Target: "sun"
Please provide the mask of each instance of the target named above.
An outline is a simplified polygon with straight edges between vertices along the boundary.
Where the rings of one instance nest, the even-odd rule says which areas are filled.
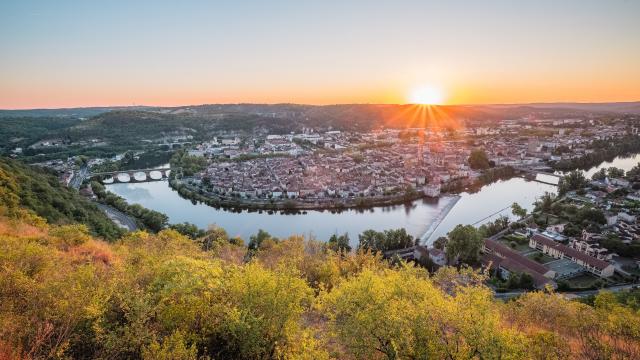
[[[441,105],[444,101],[444,95],[441,89],[434,86],[427,85],[416,88],[411,92],[409,98],[409,102],[413,104],[430,105]]]

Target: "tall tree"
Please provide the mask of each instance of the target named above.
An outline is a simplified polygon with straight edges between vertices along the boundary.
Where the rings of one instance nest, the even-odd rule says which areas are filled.
[[[490,167],[490,163],[488,159],[487,155],[485,151],[481,149],[477,149],[472,151],[470,155],[468,160],[469,166],[473,169],[486,169]]]
[[[449,264],[454,264],[460,262],[468,264],[476,264],[479,262],[481,249],[483,244],[483,239],[479,231],[471,225],[457,225],[452,231],[447,234],[448,240],[445,253]]]
[[[511,205],[512,213],[513,215],[518,216],[518,218],[522,219],[523,218],[527,215],[527,210],[521,206],[516,202],[515,202]]]
[[[378,232],[374,230],[367,230],[359,235],[359,248],[375,251],[385,251],[401,249],[410,247],[414,245],[414,238],[406,232],[404,228],[399,229],[394,229],[386,230],[383,232]]]
[[[329,239],[327,245],[331,250],[340,252],[342,251],[351,252],[351,247],[349,244],[349,238],[348,233],[345,233],[341,235],[333,234]]]
[[[553,205],[557,199],[555,195],[549,192],[545,192],[535,203],[535,208],[537,211],[541,211],[545,212],[550,211]]]
[[[587,181],[585,177],[583,171],[575,170],[570,172],[561,178],[558,184],[558,191],[560,195],[567,193],[569,191],[581,189],[587,185]]]

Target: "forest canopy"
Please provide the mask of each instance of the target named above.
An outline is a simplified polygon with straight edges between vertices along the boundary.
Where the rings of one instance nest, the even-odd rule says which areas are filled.
[[[28,209],[51,223],[58,224],[82,223],[87,225],[93,234],[106,239],[115,239],[122,235],[123,231],[118,227],[96,206],[73,190],[62,185],[53,173],[46,169],[25,165],[17,161],[0,157],[0,189],[6,197],[14,198],[16,203],[7,201],[3,205],[13,209],[20,207]]]

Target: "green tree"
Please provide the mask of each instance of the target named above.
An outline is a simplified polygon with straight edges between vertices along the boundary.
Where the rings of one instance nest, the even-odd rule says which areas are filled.
[[[448,241],[448,238],[444,236],[441,236],[435,240],[433,246],[437,249],[444,250]]]
[[[457,225],[452,231],[447,234],[448,240],[445,253],[449,264],[454,264],[458,262],[469,264],[477,264],[480,258],[480,254],[483,244],[483,239],[478,229],[470,225]]]
[[[398,229],[392,229],[384,231],[385,238],[385,242],[383,247],[383,251],[401,249],[410,247],[414,245],[415,240],[412,236],[408,234],[404,228]]]
[[[205,232],[204,236],[200,237],[197,241],[201,247],[204,251],[208,251],[212,250],[218,246],[224,244],[231,242],[227,233],[222,227],[212,226]]]
[[[545,192],[540,198],[536,200],[535,205],[536,212],[537,211],[547,212],[550,211],[557,198],[555,195],[549,192]]]
[[[370,229],[365,231],[358,235],[359,241],[359,248],[364,249],[377,250],[380,245],[384,242],[384,233]]]
[[[352,247],[349,244],[349,238],[348,233],[345,233],[341,235],[333,234],[329,239],[327,245],[331,250],[339,252],[343,251],[350,252]]]
[[[512,214],[516,216],[520,219],[523,219],[527,214],[527,210],[519,205],[519,204],[515,202],[511,205],[512,213]]]
[[[394,229],[386,230],[382,232],[378,232],[374,230],[367,230],[359,235],[359,248],[369,250],[382,252],[407,248],[413,246],[415,239],[405,231],[402,227],[401,229]]]
[[[607,173],[608,177],[613,178],[617,178],[624,177],[625,175],[625,171],[622,169],[621,169],[614,167],[610,167],[607,169]]]
[[[637,179],[640,175],[640,163],[638,164],[637,164],[632,168],[628,171],[627,170],[626,176],[633,179]]]
[[[278,239],[277,238],[273,238],[268,232],[261,229],[259,229],[257,234],[253,235],[250,236],[248,246],[249,250],[256,250],[260,248],[263,244],[265,242],[269,240],[276,241],[277,243]]]
[[[587,221],[592,222],[603,225],[606,224],[606,219],[605,215],[603,211],[597,208],[587,207],[586,206],[579,209],[576,215],[576,219],[580,222]]]
[[[505,216],[500,216],[495,220],[482,225],[478,230],[481,236],[485,237],[489,237],[494,235],[505,229],[509,226],[509,218]]]
[[[485,151],[481,149],[477,149],[472,151],[468,159],[469,166],[473,169],[486,169],[490,167],[490,164],[487,155]]]
[[[604,180],[607,176],[607,170],[604,168],[601,169],[593,174],[592,177],[593,180]]]
[[[404,189],[404,193],[403,196],[406,201],[408,201],[414,199],[415,199],[418,194],[414,187],[410,186],[406,186]]]
[[[170,225],[170,228],[175,230],[184,235],[194,240],[199,238],[205,236],[206,232],[204,230],[200,229],[194,224],[187,222],[175,224]]]
[[[558,191],[560,195],[567,193],[569,191],[581,189],[587,185],[587,181],[582,171],[574,170],[563,176],[560,180],[558,184]]]

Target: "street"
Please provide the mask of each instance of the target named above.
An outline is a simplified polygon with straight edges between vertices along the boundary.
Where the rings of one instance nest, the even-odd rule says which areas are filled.
[[[109,206],[99,203],[95,204],[115,223],[119,226],[126,229],[130,231],[134,231],[138,229],[138,227],[134,219],[127,215]]]
[[[633,284],[621,285],[595,290],[589,290],[573,292],[558,292],[558,294],[567,295],[575,297],[585,297],[589,296],[594,295],[601,291],[607,291],[616,292],[633,288],[640,287],[640,283]],[[505,300],[513,298],[521,295],[527,292],[525,291],[515,291],[517,292],[499,293],[495,293],[494,296],[497,299],[501,299]]]

